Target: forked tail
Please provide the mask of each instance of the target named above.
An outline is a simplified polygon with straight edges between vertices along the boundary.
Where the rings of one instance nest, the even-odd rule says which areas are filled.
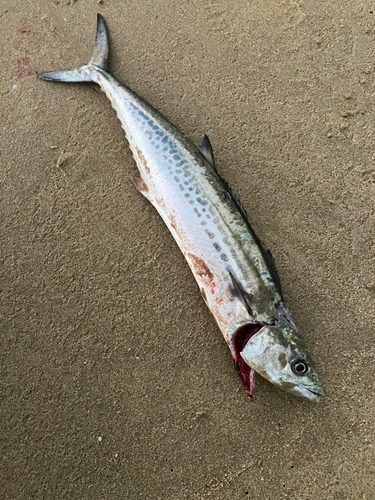
[[[109,52],[108,33],[107,27],[104,18],[99,14],[97,14],[97,26],[95,42],[91,58],[87,64],[80,67],[66,70],[62,70],[42,72],[38,72],[36,73],[39,78],[50,81],[61,82],[88,82],[92,81],[89,69],[93,67],[98,67],[105,71],[108,71],[108,56]]]

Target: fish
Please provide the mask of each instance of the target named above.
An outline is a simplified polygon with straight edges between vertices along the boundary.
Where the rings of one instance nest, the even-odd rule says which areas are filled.
[[[205,134],[200,144],[195,144],[162,114],[133,91],[110,74],[108,62],[109,48],[108,30],[104,18],[98,13],[95,42],[91,58],[87,64],[67,70],[38,71],[37,76],[44,80],[56,82],[93,82],[99,85],[110,101],[117,113],[139,171],[139,176],[133,179],[134,185],[155,208],[167,226],[184,256],[198,284],[202,296],[223,335],[233,357],[234,364],[249,400],[254,401],[255,372],[281,389],[310,402],[322,402],[324,391],[312,359],[288,308],[285,304],[276,267],[271,252],[263,246],[251,227],[245,209],[218,172],[209,138]]]

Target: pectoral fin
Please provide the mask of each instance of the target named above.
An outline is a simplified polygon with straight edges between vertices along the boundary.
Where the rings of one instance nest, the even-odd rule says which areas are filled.
[[[251,316],[253,315],[250,303],[250,299],[249,294],[245,291],[240,283],[229,269],[228,271],[232,281],[232,287],[233,295],[237,297],[243,304]]]

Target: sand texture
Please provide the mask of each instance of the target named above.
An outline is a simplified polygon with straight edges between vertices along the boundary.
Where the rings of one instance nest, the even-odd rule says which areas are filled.
[[[181,500],[217,499],[222,500],[375,500],[375,378],[374,374],[375,278],[375,5],[361,0],[324,2],[320,1],[182,0],[101,1],[93,0],[1,0],[0,7],[1,50],[0,55],[1,133],[0,166],[1,279],[0,284],[1,346],[1,398],[0,499]],[[36,79],[34,71],[77,66],[87,61],[93,45],[97,11],[105,17],[111,34],[111,72],[162,112],[196,143],[209,134],[219,171],[243,203],[256,233],[273,252],[287,303],[314,358],[328,396],[320,406],[298,400],[257,377],[254,404],[249,403],[235,371],[230,353],[202,298],[186,262],[155,210],[130,182],[137,171],[118,119],[107,98],[92,84],[57,85]]]

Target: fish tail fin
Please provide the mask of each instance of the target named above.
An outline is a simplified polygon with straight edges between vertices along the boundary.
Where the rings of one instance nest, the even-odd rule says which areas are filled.
[[[109,53],[109,41],[108,30],[104,19],[101,14],[97,14],[97,27],[95,41],[93,50],[89,65],[93,65],[98,67],[107,72],[109,67],[108,63]]]
[[[91,73],[89,70],[94,67],[99,68],[105,71],[108,71],[108,57],[109,51],[108,30],[104,18],[99,14],[97,14],[97,26],[95,42],[91,58],[87,64],[77,68],[62,70],[41,72],[37,72],[38,77],[45,80],[57,82],[88,82],[92,81]]]

